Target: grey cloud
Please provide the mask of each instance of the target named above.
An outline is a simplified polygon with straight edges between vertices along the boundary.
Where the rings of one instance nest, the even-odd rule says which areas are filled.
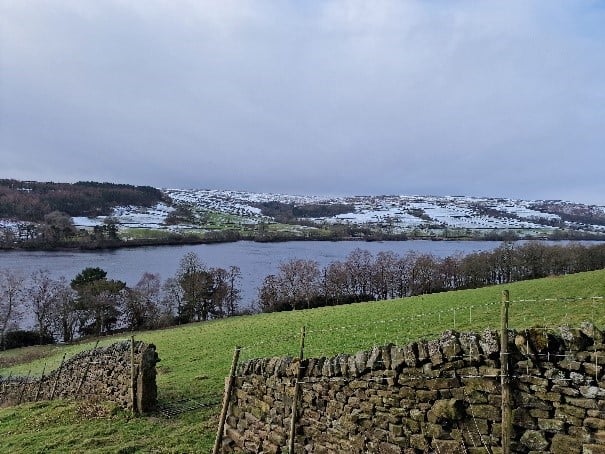
[[[31,2],[9,2],[1,6],[0,33],[0,145],[6,164],[4,176],[49,180],[95,179],[177,187],[212,187],[319,194],[374,193],[417,193],[487,195],[526,198],[564,198],[605,204],[604,187],[596,169],[604,168],[605,129],[598,124],[604,115],[605,34],[598,25],[605,17],[598,4],[525,1],[500,2],[340,1],[323,2],[215,1],[125,1],[89,2],[64,0],[42,5]]]

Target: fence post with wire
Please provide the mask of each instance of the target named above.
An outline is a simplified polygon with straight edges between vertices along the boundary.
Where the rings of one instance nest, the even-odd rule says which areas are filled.
[[[436,452],[491,452],[505,448],[510,451],[599,452],[605,450],[604,428],[605,412],[605,337],[601,328],[591,322],[578,322],[576,327],[534,326],[514,328],[529,310],[543,311],[540,305],[554,302],[514,301],[506,293],[499,304],[502,309],[500,330],[491,329],[475,332],[447,331],[430,339],[412,341],[404,345],[384,344],[356,353],[304,359],[304,371],[298,367],[303,363],[290,356],[248,359],[239,366],[226,421],[222,452],[257,451],[282,453],[316,451],[361,453],[368,452],[400,452],[407,448]],[[313,345],[324,333],[309,328],[305,334]],[[481,316],[480,311],[467,309],[469,320]],[[297,419],[292,418],[294,401],[298,402]],[[590,312],[594,311],[595,299],[588,299]],[[301,387],[300,400],[295,389]]]

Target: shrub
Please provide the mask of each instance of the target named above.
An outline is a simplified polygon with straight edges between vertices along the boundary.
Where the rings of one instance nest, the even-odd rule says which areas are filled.
[[[52,344],[55,342],[53,337],[47,334],[40,336],[39,332],[24,330],[8,331],[5,336],[5,348],[10,349],[38,345],[43,345]]]

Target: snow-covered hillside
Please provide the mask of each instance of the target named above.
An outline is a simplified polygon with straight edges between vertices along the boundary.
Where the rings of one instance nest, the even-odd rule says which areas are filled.
[[[547,233],[561,228],[587,232],[605,232],[605,207],[590,206],[559,201],[533,201],[453,196],[448,197],[395,195],[387,196],[321,197],[220,190],[161,189],[172,202],[171,207],[161,203],[150,209],[138,207],[120,207],[115,209],[112,217],[120,226],[156,229],[168,229],[175,231],[197,228],[202,230],[208,227],[208,223],[224,222],[232,226],[246,226],[275,223],[275,219],[263,213],[263,208],[266,204],[275,203],[295,207],[310,205],[321,206],[338,204],[350,207],[350,211],[332,216],[299,219],[307,228],[311,225],[323,226],[339,224],[382,229],[390,233],[404,233],[419,229],[444,230],[451,229],[472,231],[483,230],[509,230]],[[190,213],[192,218],[187,222],[166,222],[171,212],[180,207]],[[88,227],[103,223],[104,219],[73,218],[77,226]],[[289,219],[288,224],[297,224],[297,219]]]

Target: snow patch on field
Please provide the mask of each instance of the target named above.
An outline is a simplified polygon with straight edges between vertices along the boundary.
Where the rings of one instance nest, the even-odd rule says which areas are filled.
[[[166,219],[170,213],[175,209],[159,202],[155,207],[149,208],[129,206],[127,207],[115,207],[112,217],[118,220],[119,224],[127,227],[150,228],[162,228],[165,224]]]
[[[538,219],[555,220],[561,220],[560,216],[556,214],[546,213],[541,212],[530,208],[524,204],[520,205],[512,204],[498,204],[494,207],[499,210],[516,216],[520,218],[531,219],[540,220]]]
[[[345,224],[376,227],[394,232],[402,232],[417,228],[494,229],[505,229],[552,230],[548,223],[562,220],[557,213],[544,213],[532,208],[542,202],[517,200],[454,196],[445,197],[406,195],[334,197],[306,196],[209,189],[163,189],[164,194],[170,198],[174,206],[183,205],[193,208],[195,215],[202,219],[212,214],[224,215],[227,225],[252,225],[275,222],[272,218],[263,215],[259,203],[276,202],[295,205],[318,204],[344,204],[353,206],[351,212],[328,217],[304,219],[318,224]],[[166,219],[174,207],[161,203],[152,208],[130,207],[117,207],[112,215],[121,227],[131,227],[172,230],[203,229],[205,225],[166,225]],[[74,222],[76,226],[90,228],[105,222],[105,217],[93,218],[75,217]],[[605,232],[605,226],[583,226],[582,230]],[[605,212],[605,207],[591,207],[591,209]],[[566,202],[560,202],[564,207]]]
[[[5,219],[0,219],[0,229],[7,230],[9,230],[15,233],[18,231],[18,226],[19,224],[23,224],[23,222],[19,222],[11,220]]]
[[[72,217],[74,225],[79,228],[91,228],[102,225],[109,219],[116,221],[118,225],[122,227],[145,228],[151,228],[156,229],[165,228],[165,221],[170,212],[174,211],[174,208],[163,203],[159,203],[155,206],[150,208],[133,206],[122,206],[114,208],[111,216],[101,216],[93,218],[83,217]]]
[[[106,217],[104,216],[94,217],[96,218],[82,217],[72,217],[72,221],[77,228],[92,228],[96,226],[103,225]]]

